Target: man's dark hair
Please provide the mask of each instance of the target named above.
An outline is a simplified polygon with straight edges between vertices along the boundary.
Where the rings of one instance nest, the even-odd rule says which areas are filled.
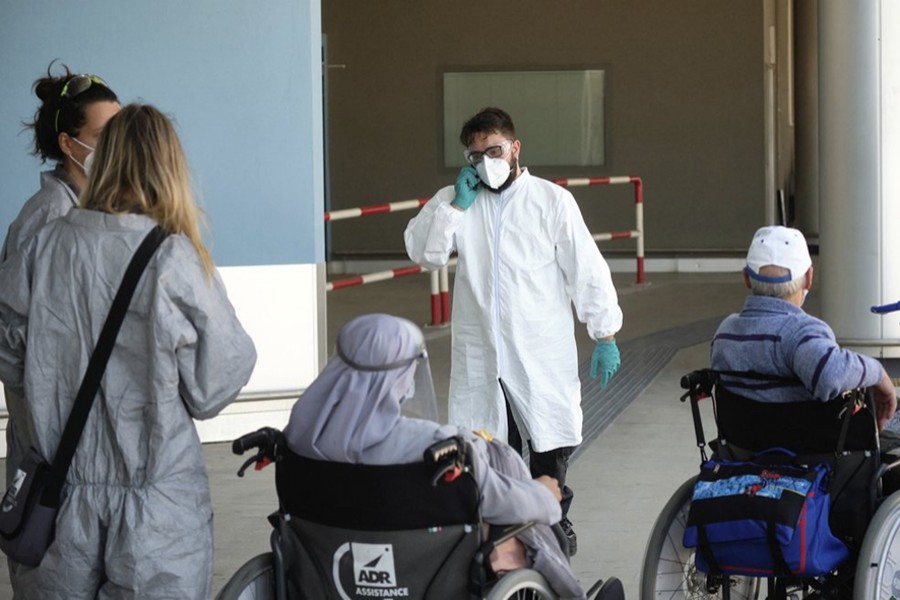
[[[499,108],[493,107],[488,107],[481,110],[464,124],[459,138],[464,147],[468,147],[471,143],[475,135],[479,133],[499,133],[511,139],[515,139],[515,128],[512,120],[508,113]]]

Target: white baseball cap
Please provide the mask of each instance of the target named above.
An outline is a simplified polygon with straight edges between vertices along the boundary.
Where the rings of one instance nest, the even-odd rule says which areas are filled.
[[[747,265],[744,270],[751,279],[765,283],[786,283],[804,275],[808,271],[812,264],[805,237],[799,230],[781,226],[768,226],[758,229],[753,238],[747,254]],[[761,268],[770,265],[781,267],[789,270],[789,274],[781,277],[764,276],[759,273]]]

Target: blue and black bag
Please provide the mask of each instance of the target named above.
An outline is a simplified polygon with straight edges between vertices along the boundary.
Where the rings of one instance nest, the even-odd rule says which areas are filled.
[[[714,459],[704,462],[694,490],[683,540],[685,547],[696,548],[696,564],[700,572],[758,577],[791,575],[798,576],[817,576],[830,572],[848,558],[849,550],[832,532],[829,525],[830,499],[827,484],[831,469],[826,463],[808,466],[788,464],[771,464],[763,459],[767,453],[778,452],[793,456],[788,450],[774,449],[756,456],[754,461],[741,462]]]

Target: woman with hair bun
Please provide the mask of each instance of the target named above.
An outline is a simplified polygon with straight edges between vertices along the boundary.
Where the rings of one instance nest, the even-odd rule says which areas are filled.
[[[33,85],[34,94],[42,101],[32,120],[25,125],[33,131],[33,154],[45,162],[49,160],[57,161],[55,168],[41,173],[41,188],[25,204],[9,229],[0,254],[0,262],[19,251],[25,242],[44,224],[65,214],[77,204],[77,198],[86,185],[91,155],[104,125],[121,108],[117,96],[98,75],[72,74],[64,64],[64,73],[58,77],[51,74],[52,62],[45,76],[36,80]]]

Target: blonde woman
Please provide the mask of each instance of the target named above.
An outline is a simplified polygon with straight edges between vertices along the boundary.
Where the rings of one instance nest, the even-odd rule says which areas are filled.
[[[68,474],[54,542],[38,568],[9,563],[16,598],[184,598],[208,600],[212,593],[212,518],[208,480],[193,419],[209,419],[235,398],[252,373],[256,358],[254,345],[238,321],[198,230],[199,213],[190,191],[188,171],[180,143],[170,120],[150,105],[128,105],[109,121],[98,142],[90,176],[79,207],[40,230],[17,256],[0,266],[0,377],[7,385],[24,387],[26,404],[10,411],[10,418],[46,459],[52,459],[88,361],[127,264],[145,235],[158,223],[171,233],[155,254],[141,280],[123,324]]]

